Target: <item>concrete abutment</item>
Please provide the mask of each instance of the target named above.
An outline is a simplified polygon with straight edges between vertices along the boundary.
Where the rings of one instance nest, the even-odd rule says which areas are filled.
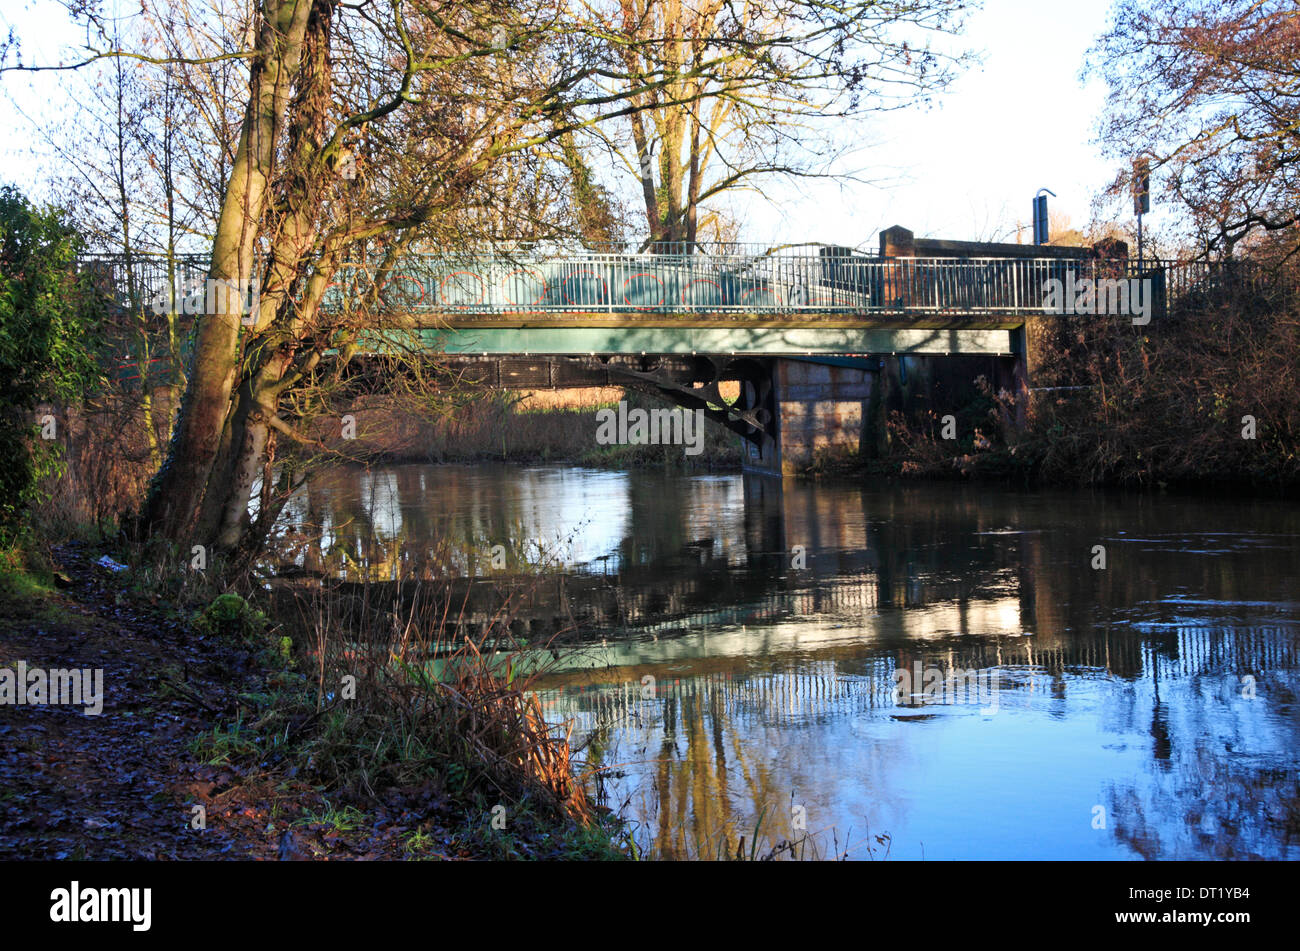
[[[936,419],[949,412],[956,414],[978,394],[976,380],[982,376],[994,393],[1005,391],[1015,396],[1016,418],[1005,423],[1022,429],[1028,389],[1028,365],[1021,333],[1021,344],[1008,356],[895,355],[827,360],[777,357],[766,361],[771,380],[768,431],[744,441],[746,471],[775,477],[796,475],[823,460],[882,457],[889,452],[889,414],[899,411],[913,420],[932,412]]]

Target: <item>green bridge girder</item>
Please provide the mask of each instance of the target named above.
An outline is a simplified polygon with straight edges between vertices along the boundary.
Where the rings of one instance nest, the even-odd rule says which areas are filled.
[[[995,329],[916,328],[901,321],[898,328],[742,326],[688,326],[679,318],[663,326],[613,327],[567,326],[425,328],[413,331],[422,345],[433,351],[457,355],[494,355],[727,354],[765,356],[900,354],[1007,356],[1014,353],[1013,330]],[[401,331],[385,345],[383,330],[363,339],[362,350],[411,345],[411,338]]]

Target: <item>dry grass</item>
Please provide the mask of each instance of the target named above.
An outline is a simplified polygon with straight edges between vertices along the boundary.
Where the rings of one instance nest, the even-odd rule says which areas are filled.
[[[1174,309],[1167,317],[1140,329],[1114,318],[1055,318],[1041,332],[1034,367],[1036,386],[1071,387],[1036,396],[1024,449],[1034,456],[1043,476],[1054,481],[1134,483],[1224,481],[1288,484],[1300,481],[1300,407],[1293,396],[1300,385],[1300,302],[1294,293],[1295,273],[1277,273],[1272,286],[1227,286]],[[1256,438],[1243,438],[1243,417],[1256,420]]]
[[[740,466],[741,455],[736,436],[711,422],[706,422],[704,451],[699,457],[684,457],[680,446],[601,446],[597,444],[595,410],[626,400],[633,406],[660,407],[663,403],[620,388],[596,387],[553,390],[483,391],[441,414],[410,408],[381,394],[359,399],[349,408],[356,422],[356,438],[342,443],[337,419],[318,419],[314,433],[324,444],[358,458],[435,462],[515,461],[530,462],[564,461],[592,465],[637,466],[689,465],[707,467]]]
[[[527,413],[550,410],[584,410],[593,411],[597,408],[617,404],[625,395],[625,390],[621,387],[584,387],[580,388],[523,390],[519,391],[520,400],[518,404],[518,410]]]
[[[540,809],[550,817],[586,824],[593,811],[579,778],[568,731],[550,727],[529,687],[535,674],[524,673],[529,656],[510,634],[509,604],[470,636],[463,618],[452,612],[447,601],[427,594],[429,585],[411,585],[408,596],[389,611],[346,612],[327,588],[313,588],[295,593],[296,616],[279,618],[296,631],[315,684],[311,736],[304,744],[318,781],[349,796],[376,797],[383,788],[405,788],[432,783],[452,796]],[[345,678],[355,678],[355,697],[345,700]]]
[[[1012,478],[1062,484],[1159,484],[1234,483],[1282,486],[1300,483],[1300,407],[1294,396],[1300,386],[1300,308],[1293,271],[1272,273],[1271,283],[1229,284],[1186,301],[1145,327],[1136,327],[1125,317],[1043,316],[1031,322],[1030,374],[1035,388],[1027,408],[1027,428],[1019,433],[1005,424],[1016,413],[1015,398],[987,387],[958,416],[959,440],[942,440],[934,413],[909,416],[895,413],[886,421],[891,451],[878,467],[900,475]],[[1246,416],[1255,420],[1255,438],[1243,438]]]

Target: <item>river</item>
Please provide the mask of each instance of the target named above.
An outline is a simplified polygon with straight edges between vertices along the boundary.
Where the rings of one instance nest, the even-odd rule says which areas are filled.
[[[758,837],[757,855],[787,839],[806,857],[873,859],[1300,858],[1300,503],[1247,497],[1011,490],[969,485],[780,484],[728,475],[613,472],[564,467],[396,465],[329,472],[291,502],[280,521],[283,558],[322,573],[348,577],[364,563],[379,578],[491,573],[493,564],[513,576],[547,565],[518,625],[534,639],[578,625],[585,644],[568,648],[534,684],[550,720],[570,723],[593,769],[592,790],[628,820],[645,855],[667,858],[712,856]]]

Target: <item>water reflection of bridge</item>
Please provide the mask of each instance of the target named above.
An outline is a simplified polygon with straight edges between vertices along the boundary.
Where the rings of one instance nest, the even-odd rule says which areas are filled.
[[[961,705],[976,711],[992,706],[987,693],[955,678],[954,671],[974,671],[996,688],[998,709],[1015,708],[1029,692],[1046,690],[1058,696],[1066,677],[1115,676],[1151,682],[1219,673],[1265,675],[1271,671],[1293,669],[1300,658],[1300,626],[1249,627],[1188,626],[1161,632],[1157,638],[1129,627],[1044,641],[1030,637],[942,638],[931,644],[912,642],[902,648],[865,641],[860,637],[836,639],[829,630],[822,648],[812,647],[806,634],[798,640],[802,653],[796,657],[755,651],[755,642],[722,633],[709,636],[716,654],[701,657],[697,645],[688,645],[692,673],[684,676],[675,644],[637,643],[611,646],[585,655],[537,682],[548,718],[572,721],[582,733],[609,724],[631,725],[664,717],[666,709],[694,705],[726,719],[751,715],[767,723],[791,723],[894,709],[908,717],[928,707]],[[948,694],[895,701],[895,671],[919,664],[924,669],[937,668],[948,682]]]
[[[1225,627],[1149,622],[1076,623],[1038,610],[1049,575],[993,562],[962,576],[912,569],[905,580],[880,565],[882,552],[868,549],[809,553],[805,569],[791,570],[786,552],[751,552],[741,565],[678,556],[604,575],[580,572],[458,579],[433,587],[440,613],[445,605],[466,633],[483,633],[508,614],[512,633],[534,644],[552,641],[605,642],[604,666],[646,666],[705,656],[748,658],[809,651],[832,658],[859,658],[865,650],[887,653],[908,664],[915,657],[957,668],[1034,667],[1053,674],[1080,668],[1132,678],[1160,668],[1182,677],[1224,667],[1248,673],[1293,663],[1298,629],[1262,625]],[[387,612],[430,587],[419,582],[343,583],[344,600]]]
[[[1257,572],[1222,572],[1225,563],[1196,554],[1209,545],[1233,544],[1244,514],[1228,506],[1188,517],[1179,503],[1139,507],[1072,501],[1068,512],[1046,496],[1037,507],[1015,494],[952,486],[879,492],[864,487],[786,484],[737,477],[686,479],[661,475],[401,466],[372,473],[345,469],[309,486],[286,510],[284,552],[308,575],[343,577],[343,594],[356,610],[385,611],[416,594],[440,598],[471,631],[510,613],[516,633],[536,643],[570,628],[628,651],[643,649],[624,641],[649,638],[664,662],[705,648],[692,640],[710,631],[705,656],[803,651],[846,661],[871,650],[909,661],[907,650],[955,651],[953,665],[980,669],[1005,664],[1105,670],[1122,677],[1136,677],[1156,661],[1189,665],[1184,673],[1231,661],[1242,672],[1273,667],[1292,652],[1285,627],[1255,644],[1252,633],[1293,614]],[[586,525],[585,546],[539,575],[514,569],[483,574],[491,545],[549,538]],[[1300,522],[1287,510],[1270,514],[1276,538],[1256,533],[1243,541],[1243,557],[1267,557],[1274,567],[1295,564]],[[1086,570],[1086,555],[1100,538],[1128,568],[1102,572]],[[1216,633],[1215,612],[1234,611],[1235,636]],[[1190,586],[1212,600],[1197,604],[1163,597]],[[1186,526],[1194,520],[1205,537],[1189,538]],[[653,657],[628,654],[626,663],[654,662]]]

